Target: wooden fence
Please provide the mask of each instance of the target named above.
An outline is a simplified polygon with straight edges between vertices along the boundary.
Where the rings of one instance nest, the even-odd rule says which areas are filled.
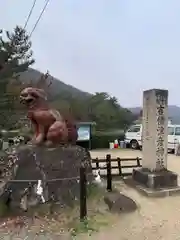
[[[118,158],[114,159],[110,157],[112,156],[108,154],[105,159],[101,159],[95,158],[97,159],[92,159],[92,163],[96,165],[96,166],[91,168],[94,170],[107,170],[106,173],[107,178],[106,182],[107,182],[106,188],[108,192],[111,192],[112,190],[112,176],[114,175],[112,172],[113,169],[118,169],[119,174],[117,175],[122,177],[132,175],[132,170],[131,173],[124,173],[123,174],[122,169],[126,169],[131,168],[129,169],[133,170],[133,168],[141,167],[142,166],[140,162],[142,159],[138,157],[136,158]],[[86,199],[87,195],[86,188],[87,187],[86,170],[84,167],[81,167],[80,170],[80,220],[82,221],[87,218],[87,203]],[[136,164],[130,165],[125,165],[122,163],[126,163],[129,162],[136,162]],[[115,162],[118,164],[116,166],[112,166],[112,163]],[[103,163],[105,165],[101,166],[99,165]]]
[[[122,158],[116,157],[118,158],[112,158],[110,154],[106,155],[106,158],[102,159],[97,158],[93,159],[92,160],[92,165],[95,164],[95,167],[92,166],[92,169],[95,170],[107,170],[107,175],[109,170],[110,171],[111,169],[111,175],[115,176],[119,176],[123,177],[132,175],[132,171],[130,172],[123,172],[123,169],[129,169],[133,170],[133,168],[142,167],[141,160],[143,159],[138,157],[136,158]],[[118,170],[118,173],[114,174],[112,171],[113,169]],[[131,162],[136,163],[134,164],[129,165],[127,164]],[[115,166],[111,164],[113,163],[117,163]],[[110,170],[108,169],[109,167],[110,169]],[[103,167],[102,165],[103,163]],[[103,173],[102,175],[104,175]]]

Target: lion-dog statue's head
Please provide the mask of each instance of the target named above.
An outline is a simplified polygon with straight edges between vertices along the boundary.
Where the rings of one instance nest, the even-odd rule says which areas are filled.
[[[36,105],[40,102],[43,102],[47,100],[47,97],[45,91],[42,89],[30,87],[23,89],[20,94],[20,101],[21,103],[26,105],[28,108],[31,107],[35,106]]]

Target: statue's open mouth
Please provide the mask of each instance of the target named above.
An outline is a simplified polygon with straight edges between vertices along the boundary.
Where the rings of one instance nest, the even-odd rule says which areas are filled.
[[[32,100],[34,99],[30,98],[25,101],[28,103],[32,103],[34,101]]]
[[[25,104],[29,104],[27,105],[31,104],[34,100],[33,98],[29,98],[25,99],[26,98],[20,98],[20,103]]]

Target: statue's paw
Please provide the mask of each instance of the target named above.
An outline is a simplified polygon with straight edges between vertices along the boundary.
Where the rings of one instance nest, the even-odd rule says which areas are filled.
[[[29,142],[28,140],[27,145],[34,145],[32,140],[30,141]]]
[[[39,141],[35,139],[34,139],[30,141],[26,144],[33,146],[33,145],[37,145],[36,146],[41,144],[42,142],[43,141]]]
[[[45,141],[44,145],[47,147],[52,147],[54,145],[52,141],[46,140],[48,141]]]

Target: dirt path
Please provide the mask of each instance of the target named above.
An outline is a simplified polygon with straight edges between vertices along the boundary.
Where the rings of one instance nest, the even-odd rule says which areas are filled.
[[[109,149],[105,150],[95,150],[91,151],[91,157],[94,158],[98,157],[99,158],[105,158],[107,154],[111,154],[111,157],[114,158],[120,157],[121,158],[133,158],[142,157],[142,152],[140,151],[135,151],[127,149],[123,150],[118,150],[120,149],[112,150]],[[173,154],[168,154],[168,159],[167,166],[168,164],[168,169],[171,170],[175,172],[180,176],[180,156],[176,156]],[[129,161],[131,162],[124,162],[122,163],[128,165],[132,165],[134,164],[134,160],[133,162]],[[106,170],[101,170],[102,174],[106,172]],[[117,165],[117,163],[115,162],[111,164],[113,165]],[[118,173],[118,170],[114,170],[113,169],[114,174],[117,171]],[[126,170],[132,172],[132,169]],[[180,180],[179,178],[179,182],[180,184]],[[99,164],[102,165],[104,164]],[[123,171],[125,171],[124,169]]]
[[[159,240],[159,239],[166,240],[176,240],[180,239],[180,196],[176,197],[169,197],[161,199],[151,199],[144,197],[140,195],[134,190],[125,187],[121,185],[122,192],[129,196],[135,200],[139,206],[139,208],[136,212],[125,215],[120,215],[115,225],[111,228],[102,231],[95,235],[90,238],[93,240],[104,240],[108,239],[117,240],[150,240],[154,239]],[[88,237],[85,237],[81,239],[88,239]]]
[[[153,240],[151,239],[160,240],[158,239],[167,240],[176,240],[180,239],[180,196],[176,196],[163,198],[153,199],[145,197],[141,195],[135,190],[126,186],[124,183],[118,183],[117,185],[119,190],[123,193],[135,200],[139,207],[139,208],[136,212],[124,215],[120,215],[115,225],[108,229],[100,231],[99,233],[92,236],[91,237],[91,240],[110,240],[108,239],[117,240]],[[180,174],[180,158],[173,155],[168,155],[168,168]],[[133,157],[141,156],[141,152],[135,151],[119,151],[111,153],[115,156],[126,156]],[[78,239],[83,239],[83,240],[90,239],[86,236]],[[93,152],[92,155],[96,156],[97,152]],[[99,156],[103,155],[99,152]]]

